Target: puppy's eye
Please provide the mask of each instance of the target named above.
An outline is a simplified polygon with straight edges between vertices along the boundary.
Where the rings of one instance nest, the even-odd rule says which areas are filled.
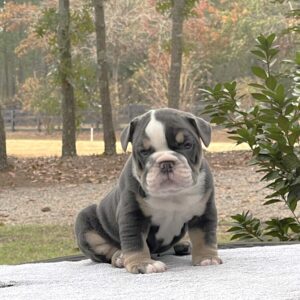
[[[191,142],[187,141],[183,143],[184,150],[185,149],[191,149],[193,145]]]
[[[140,149],[140,154],[145,157],[150,155],[151,153],[151,149],[142,149],[141,151]]]

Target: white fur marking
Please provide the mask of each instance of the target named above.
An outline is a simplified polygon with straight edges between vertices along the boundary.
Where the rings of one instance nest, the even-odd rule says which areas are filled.
[[[221,260],[216,258],[210,258],[202,260],[199,264],[196,265],[204,266],[217,265],[221,264]]]
[[[153,263],[147,265],[146,268],[146,274],[153,273],[158,273],[166,271],[167,267],[166,266],[163,262],[157,261],[153,261]]]
[[[165,134],[165,130],[164,125],[160,122],[156,120],[155,115],[155,111],[151,111],[151,118],[145,130],[146,133],[150,140],[151,144],[157,152],[158,151],[165,150],[169,150],[166,139]]]
[[[198,195],[194,196],[187,196],[186,199],[181,199],[186,203],[181,206],[181,210],[172,209],[171,205],[168,205],[167,210],[160,210],[156,211],[152,216],[152,222],[157,225],[159,225],[159,229],[155,237],[159,240],[163,240],[163,245],[167,245],[170,244],[174,237],[179,235],[183,226],[183,224],[192,219],[193,216],[198,215],[202,215],[204,211],[206,206],[206,202],[202,202],[200,197]],[[196,206],[198,208],[195,210]]]
[[[211,190],[204,194],[204,188],[205,172],[203,172],[199,175],[197,184],[195,186],[185,189],[181,192],[169,196],[168,198],[164,197],[150,197],[141,203],[141,208],[146,215],[151,216],[152,223],[160,227],[156,235],[157,240],[163,240],[163,245],[167,245],[170,244],[174,237],[179,235],[182,228],[185,223],[192,219],[193,216],[197,215],[199,216],[203,214],[205,210],[207,201],[210,194]]]

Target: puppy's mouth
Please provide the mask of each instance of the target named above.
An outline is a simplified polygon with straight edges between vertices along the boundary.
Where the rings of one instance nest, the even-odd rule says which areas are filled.
[[[165,167],[160,166],[162,165],[157,164],[150,169],[146,177],[146,187],[149,194],[166,194],[175,193],[181,190],[191,187],[194,183],[193,181],[191,169],[186,166],[180,162],[178,162],[171,167],[173,168]]]

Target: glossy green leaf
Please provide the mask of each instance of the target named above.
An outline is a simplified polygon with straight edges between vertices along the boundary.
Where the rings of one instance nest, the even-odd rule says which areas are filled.
[[[274,76],[271,76],[266,79],[266,84],[268,88],[274,91],[277,85],[277,81]]]
[[[263,68],[257,66],[253,66],[251,69],[253,74],[260,78],[265,79],[267,79],[267,74],[264,69],[261,69]]]
[[[278,124],[280,128],[286,132],[287,131],[288,131],[290,125],[290,121],[285,117],[281,115],[280,115],[278,119]]]
[[[267,37],[267,41],[270,46],[271,46],[274,41],[276,37],[277,36],[273,33],[271,34]]]
[[[251,93],[252,97],[255,99],[260,101],[264,101],[269,102],[269,100],[267,96],[263,94],[259,93]]]
[[[263,205],[268,205],[276,203],[283,202],[282,200],[278,199],[272,199],[270,200],[269,200],[263,203]]]
[[[252,50],[251,53],[261,58],[266,59],[266,56],[263,51],[259,50]]]

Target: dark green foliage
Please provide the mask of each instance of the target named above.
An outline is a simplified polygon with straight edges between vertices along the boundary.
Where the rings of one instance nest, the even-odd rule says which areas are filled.
[[[41,37],[42,37],[48,32],[56,32],[57,28],[58,18],[58,14],[56,8],[45,8],[47,9],[43,9],[42,16],[39,20],[39,21],[35,29],[36,34]]]
[[[231,217],[235,220],[234,226],[229,231],[237,233],[231,238],[255,238],[261,240],[268,235],[284,241],[289,240],[300,240],[300,222],[295,212],[300,196],[300,149],[299,145],[300,137],[300,106],[299,91],[300,81],[299,77],[300,69],[300,52],[293,63],[295,67],[291,69],[289,76],[291,80],[287,80],[285,75],[275,73],[272,69],[276,62],[278,48],[275,44],[276,36],[272,34],[268,36],[261,35],[257,38],[255,48],[252,52],[258,60],[258,64],[252,67],[252,72],[258,81],[249,85],[254,89],[251,95],[255,102],[251,109],[245,110],[241,108],[240,101],[243,96],[238,96],[236,82],[218,84],[214,87],[203,90],[208,97],[206,104],[206,113],[210,115],[212,122],[224,126],[229,130],[230,138],[235,140],[237,144],[246,143],[250,146],[253,154],[251,164],[258,166],[258,172],[265,173],[261,180],[270,182],[267,186],[273,192],[266,197],[265,206],[281,202],[289,208],[292,218],[272,219],[263,223],[257,219],[252,217],[248,212]]]
[[[71,36],[72,44],[76,46],[81,43],[86,39],[88,35],[94,32],[94,25],[93,20],[91,14],[91,7],[86,5],[80,10],[71,10],[70,14],[71,22],[70,32]],[[48,33],[57,33],[58,15],[57,8],[47,8],[43,10],[42,15],[35,27],[35,31],[38,36],[42,37]],[[56,43],[56,35],[54,35],[52,40],[50,40],[50,46],[55,49],[51,49],[55,52],[57,46]]]
[[[242,214],[238,214],[231,217],[236,221],[236,222],[234,226],[229,229],[228,232],[234,232],[234,234],[231,238],[231,240],[238,239],[245,240],[255,238],[261,241],[263,240],[262,237],[262,229],[261,222],[258,218],[253,218],[251,214],[247,210],[246,214],[244,211]]]
[[[89,108],[99,109],[99,93],[97,92],[96,69],[95,63],[88,48],[89,38],[90,34],[94,32],[94,23],[92,15],[93,7],[87,4],[79,9],[75,8],[70,10],[70,36],[72,46],[86,48],[86,51],[77,51],[72,54],[72,70],[66,70],[68,74],[68,79],[72,84],[74,88],[76,103],[76,126],[79,127],[82,117],[81,112]],[[36,109],[45,113],[57,114],[60,110],[53,112],[53,103],[55,111],[60,99],[56,96],[56,103],[53,102],[48,90],[55,91],[60,83],[60,77],[58,73],[57,63],[59,62],[59,49],[57,41],[57,35],[58,13],[57,8],[47,8],[42,10],[42,13],[37,23],[34,27],[35,31],[39,37],[48,36],[48,41],[49,49],[54,59],[54,63],[49,65],[49,71],[45,79],[40,79],[48,84],[43,84],[40,93],[48,93],[48,97],[42,97],[43,101],[39,99],[34,104]]]
[[[274,218],[268,221],[266,221],[267,226],[265,229],[265,235],[278,238],[279,240],[284,241],[299,240],[299,238],[300,228],[299,223],[296,222],[295,218],[285,218],[281,219],[277,218]]]

